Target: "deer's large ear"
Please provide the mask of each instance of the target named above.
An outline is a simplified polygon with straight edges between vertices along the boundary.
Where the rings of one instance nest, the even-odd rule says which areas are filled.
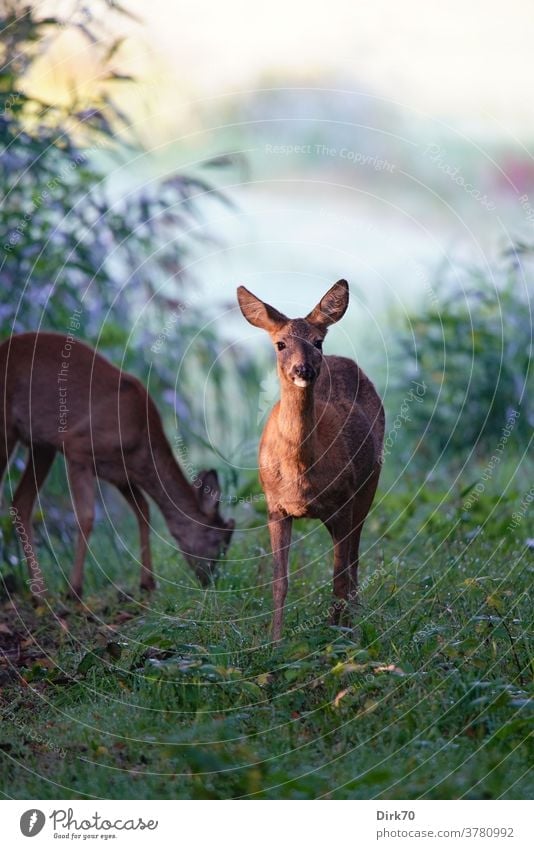
[[[243,315],[250,324],[263,329],[270,333],[280,329],[281,326],[289,321],[288,318],[273,307],[263,302],[244,287],[243,285],[237,288],[237,295],[240,308]]]
[[[340,280],[331,287],[314,309],[306,316],[306,320],[310,323],[324,330],[341,319],[345,313],[349,302],[349,287],[346,280]]]
[[[221,490],[216,470],[211,470],[207,471],[200,471],[194,484],[196,491],[199,505],[203,512],[209,517],[213,517],[217,514],[221,497]]]

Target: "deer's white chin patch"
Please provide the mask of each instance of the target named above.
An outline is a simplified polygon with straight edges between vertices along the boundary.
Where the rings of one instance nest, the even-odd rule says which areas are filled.
[[[310,384],[311,382],[296,377],[295,379],[294,377],[294,383],[297,387],[302,388],[307,388]]]

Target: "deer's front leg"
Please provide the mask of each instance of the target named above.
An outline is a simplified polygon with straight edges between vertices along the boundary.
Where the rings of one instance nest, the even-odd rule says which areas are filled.
[[[150,543],[150,513],[148,503],[141,492],[138,487],[131,483],[128,483],[118,488],[136,516],[138,523],[140,535],[141,569],[141,573],[140,586],[142,590],[153,591],[156,587],[156,583],[154,578],[151,558]]]
[[[351,557],[352,525],[352,505],[345,509],[325,523],[331,535],[334,549],[334,564],[333,585],[334,599],[331,616],[331,624],[339,626],[346,618],[346,611],[349,603],[351,586]]]
[[[274,564],[273,587],[273,598],[274,606],[272,626],[272,635],[273,641],[279,641],[281,638],[284,608],[288,585],[288,573],[289,551],[291,542],[292,518],[277,512],[269,514],[269,528]]]

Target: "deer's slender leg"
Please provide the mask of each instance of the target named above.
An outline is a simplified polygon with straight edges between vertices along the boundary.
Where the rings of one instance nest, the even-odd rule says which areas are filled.
[[[68,474],[74,510],[76,517],[79,531],[75,554],[73,569],[71,574],[69,594],[75,598],[81,598],[83,585],[84,563],[88,545],[88,540],[93,527],[94,518],[95,480],[92,468],[85,464],[67,459]]]
[[[363,526],[363,522],[357,523],[357,517],[354,520],[354,527],[351,535],[350,550],[350,570],[349,574],[350,580],[350,586],[349,595],[350,603],[356,605],[358,601],[358,593],[359,581],[358,577],[359,563],[359,550],[361,534]]]
[[[350,559],[351,564],[350,569],[350,598],[352,602],[356,602],[358,595],[359,548],[362,529],[372,504],[379,480],[380,468],[371,477],[363,492],[359,493],[355,496],[353,504],[352,527]]]
[[[154,590],[156,586],[154,578],[151,557],[149,531],[150,533],[150,517],[149,506],[147,501],[139,488],[132,484],[127,484],[118,488],[136,516],[138,522],[140,537],[141,565],[141,574],[140,583],[141,589],[148,591]]]
[[[57,450],[51,446],[32,446],[29,450],[27,464],[18,485],[15,493],[11,510],[12,516],[28,567],[30,587],[33,594],[40,595],[46,590],[44,579],[35,553],[32,526],[32,512],[37,495],[44,482],[53,462]]]
[[[272,625],[272,635],[273,641],[281,640],[284,608],[288,587],[288,573],[289,551],[291,542],[292,518],[279,513],[269,513],[269,528],[274,564],[273,587],[273,597],[274,607]]]
[[[6,429],[5,435],[0,440],[0,484],[1,482],[10,457],[14,449],[17,442],[16,435],[10,431]]]
[[[349,602],[351,585],[351,557],[352,535],[352,503],[350,503],[325,523],[332,538],[334,550],[334,564],[333,585],[334,601],[331,614],[331,624],[338,625],[345,619],[345,612]]]

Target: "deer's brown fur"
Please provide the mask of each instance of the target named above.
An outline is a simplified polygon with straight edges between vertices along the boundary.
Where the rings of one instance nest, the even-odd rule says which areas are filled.
[[[347,281],[338,281],[305,319],[290,319],[253,295],[244,286],[237,289],[241,311],[251,324],[266,329],[278,351],[277,360],[281,399],[272,410],[261,439],[259,454],[260,479],[266,496],[274,564],[273,594],[274,598],[273,639],[281,637],[283,612],[288,585],[288,565],[292,520],[299,518],[320,519],[332,535],[334,550],[334,594],[338,603],[334,605],[333,622],[339,622],[346,605],[356,598],[360,534],[378,484],[384,433],[384,413],[381,401],[372,383],[354,361],[343,357],[322,355],[322,343],[329,326],[340,319],[347,308],[349,295]]]
[[[0,346],[0,481],[16,444],[20,442],[29,447],[28,463],[14,496],[12,512],[24,530],[32,556],[27,562],[34,591],[44,583],[33,549],[31,518],[35,501],[58,451],[65,455],[70,490],[79,529],[75,558],[70,584],[72,595],[81,596],[84,562],[94,518],[95,476],[107,481],[118,488],[136,515],[141,539],[141,588],[149,590],[155,587],[150,553],[149,532],[149,505],[143,493],[147,493],[158,505],[180,549],[204,586],[209,582],[219,555],[229,545],[234,523],[224,521],[218,510],[220,492],[216,472],[201,472],[193,487],[186,479],[175,458],[165,435],[158,410],[145,388],[135,377],[118,369],[80,340],[65,346],[65,336],[45,332],[14,335]]]

